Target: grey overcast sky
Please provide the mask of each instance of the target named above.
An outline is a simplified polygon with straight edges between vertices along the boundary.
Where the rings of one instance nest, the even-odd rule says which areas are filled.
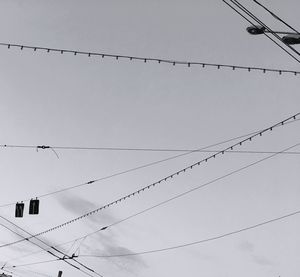
[[[98,58],[0,47],[0,144],[105,147],[196,149],[265,128],[300,111],[299,75],[251,72],[237,70],[180,66]],[[263,36],[249,36],[245,30],[248,24],[220,0],[181,1],[175,0],[129,1],[73,0],[0,0],[0,42],[149,57],[299,70],[299,64]],[[281,154],[204,188],[86,238],[57,247],[69,255],[109,255],[138,252],[169,247],[217,236],[299,210],[300,154]],[[106,277],[131,276],[148,277],[152,276],[259,277],[292,277],[300,275],[300,215],[225,238],[180,249],[144,255],[113,258],[79,257],[78,260]],[[57,150],[59,160],[51,150],[0,148],[0,204],[12,203],[116,173],[178,154],[171,152],[94,151]],[[0,215],[33,234],[43,231],[103,205],[206,157],[210,153],[194,153],[170,161],[40,199],[40,215],[28,216],[28,202],[22,219],[14,219],[14,205],[0,209]],[[76,239],[172,197],[265,157],[267,154],[228,153],[141,194],[77,222],[39,237],[52,246]],[[242,146],[239,150],[266,151],[279,151],[300,142],[300,123],[296,121],[266,134]],[[52,256],[27,241],[8,247],[0,247],[0,266],[7,262],[7,267],[52,260]],[[56,276],[60,269],[64,276],[80,277],[86,275],[61,261],[11,268],[17,276]],[[264,0],[263,3],[299,30],[299,0]],[[242,0],[243,4],[276,30],[288,30],[250,0]],[[0,238],[1,245],[21,238],[1,225]],[[23,236],[27,234],[1,218],[0,223]],[[225,144],[211,149],[215,150],[230,145]],[[32,240],[36,244],[45,247],[40,241]],[[296,146],[290,151],[300,151]]]

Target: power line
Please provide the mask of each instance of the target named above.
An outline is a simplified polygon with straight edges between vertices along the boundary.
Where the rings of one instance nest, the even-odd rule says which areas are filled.
[[[123,253],[110,255],[85,254],[82,254],[78,257],[83,257],[104,258],[111,258],[122,257],[142,255],[168,251],[177,249],[205,243],[217,240],[234,235],[247,231],[261,227],[274,222],[281,221],[286,219],[300,214],[300,210],[278,217],[258,223],[257,224],[246,227],[233,231],[215,236],[205,239],[195,241],[168,247],[138,252]],[[46,263],[56,261],[58,260],[47,260],[49,261],[45,261],[37,262],[38,263]],[[25,266],[23,265],[17,265],[16,267]],[[31,265],[31,264],[26,264],[26,266]],[[32,263],[32,264],[36,264],[37,263]]]
[[[270,14],[276,19],[278,20],[292,30],[298,34],[300,33],[295,29],[295,28],[290,25],[285,21],[278,16],[265,6],[258,1],[257,0],[253,0],[253,2],[254,2],[265,10]]]
[[[49,196],[78,188],[85,186],[91,185],[98,182],[122,175],[165,162],[194,153],[200,152],[209,153],[215,153],[221,150],[206,150],[212,147],[218,146],[232,141],[252,135],[257,133],[260,131],[256,131],[242,135],[213,144],[193,150],[189,149],[165,149],[143,148],[133,148],[99,147],[84,147],[64,146],[28,145],[20,145],[4,144],[0,145],[0,148],[18,148],[41,149],[50,149],[48,148],[59,150],[57,149],[70,150],[95,150],[124,151],[148,151],[155,152],[153,151],[172,152],[187,152],[185,153],[169,157],[145,164],[118,172],[93,180],[54,191],[36,196],[38,198],[44,198]],[[268,154],[277,153],[274,151],[252,151],[232,150],[228,150],[227,153],[236,153],[259,154]],[[0,205],[0,208],[6,207],[10,206],[15,205],[15,201],[10,203]],[[286,152],[281,154],[300,154],[300,152]],[[286,125],[300,120],[300,119],[295,119],[292,121],[285,123]],[[22,202],[27,202],[32,199],[23,199]]]
[[[41,246],[38,244],[34,242],[29,239],[27,239],[23,236],[5,225],[1,223],[0,224],[1,226],[10,231],[18,236],[22,237],[25,241],[26,240],[40,248],[44,251],[48,253],[52,256],[57,257],[55,258],[60,259],[60,257],[50,251],[45,249]],[[31,233],[29,233],[20,227],[10,221],[4,217],[2,216],[0,216],[0,218],[1,218],[15,226],[23,231],[24,231],[29,234]],[[93,276],[83,271],[78,267],[66,261],[64,261],[64,262],[88,275],[91,277]],[[42,242],[42,243],[46,245],[50,248],[51,248],[50,246],[41,240],[40,239],[36,239],[38,240]],[[2,267],[1,269],[4,270],[5,267],[6,269],[6,262]]]
[[[38,145],[21,145],[5,144],[1,144],[0,148],[14,148],[37,149],[50,149],[50,148],[58,150],[73,150],[102,151],[110,151],[133,152],[187,152],[198,153],[196,152],[203,153],[213,153],[219,151],[219,149],[213,149],[209,150],[201,149],[194,149],[172,148],[151,148],[119,147],[95,147],[73,146],[60,146]],[[227,153],[242,154],[269,154],[276,153],[276,151],[246,150],[234,150],[230,151],[227,151]],[[299,155],[300,153],[299,151],[292,151],[288,152],[284,152],[280,154],[291,155]]]
[[[66,226],[77,221],[107,208],[111,206],[119,203],[128,199],[133,196],[135,196],[140,193],[157,185],[179,175],[180,174],[184,173],[188,170],[192,169],[196,166],[198,166],[203,163],[215,158],[220,155],[223,155],[227,150],[231,150],[236,147],[241,145],[245,142],[250,141],[254,138],[263,134],[268,131],[272,131],[275,127],[282,126],[287,122],[291,120],[295,120],[300,113],[298,113],[292,116],[257,133],[246,138],[241,141],[230,146],[222,150],[187,167],[182,169],[159,180],[151,184],[129,194],[125,196],[111,202],[94,210],[84,214],[78,217],[68,221],[49,229],[39,233],[34,236],[39,236],[44,234]],[[8,244],[0,245],[0,248],[13,244],[21,242],[22,240],[16,241]]]
[[[248,72],[253,71],[259,71],[263,73],[269,72],[280,73],[278,74],[286,73],[290,73],[295,75],[300,74],[300,71],[289,70],[260,67],[244,66],[228,64],[212,63],[201,62],[191,61],[184,61],[162,58],[157,58],[134,56],[124,55],[112,54],[96,52],[90,52],[75,50],[65,49],[59,48],[43,47],[37,46],[8,43],[1,42],[0,46],[4,46],[9,49],[13,48],[17,48],[21,50],[27,49],[35,51],[42,51],[46,53],[53,52],[63,54],[67,53],[75,55],[82,55],[90,57],[112,58],[116,60],[120,60],[123,59],[131,61],[141,61],[145,63],[150,62],[155,62],[159,64],[170,64],[174,66],[177,65],[183,65],[188,67],[199,66],[203,68],[210,67],[220,69],[243,70]]]
[[[226,140],[213,144],[194,150],[191,150],[185,153],[184,153],[158,160],[132,168],[117,172],[103,177],[92,180],[79,184],[71,186],[61,189],[47,193],[36,196],[38,198],[43,198],[70,190],[85,186],[91,185],[97,182],[98,182],[109,179],[142,169],[168,161],[181,157],[194,153],[207,149],[211,147],[218,146],[247,136],[258,133],[258,131],[254,132],[252,132],[245,135],[243,135]],[[0,208],[15,205],[15,201],[10,203],[0,205]],[[20,146],[15,146],[18,147],[23,148],[27,148],[27,146],[23,145],[18,145]],[[292,123],[296,121],[300,120],[300,119],[296,119],[293,121],[285,123],[287,124]],[[41,149],[48,149],[48,146],[41,146]],[[22,202],[26,202],[30,201],[30,199],[23,199]]]
[[[258,23],[265,27],[270,33],[282,42],[288,47],[293,49],[293,51],[297,51],[294,48],[289,45],[288,45],[282,41],[280,37],[275,33],[267,26],[252,14],[240,4],[235,1],[230,0],[230,2],[231,2],[244,12]],[[264,32],[263,34],[274,43],[290,56],[295,60],[300,63],[300,60],[297,58],[286,49],[283,47],[270,36]],[[235,8],[225,0],[221,0],[234,11],[242,17],[253,26],[255,26],[255,24],[244,15]]]
[[[156,249],[132,253],[128,253],[111,255],[81,255],[78,257],[89,257],[108,258],[121,257],[132,256],[148,254],[173,250],[190,246],[204,243],[217,240],[220,239],[237,234],[250,230],[261,227],[265,225],[286,219],[300,214],[300,210],[293,212],[279,217],[264,221],[257,224],[246,227],[233,231],[216,236],[201,240],[191,242],[169,247]]]
[[[270,33],[287,47],[299,56],[300,56],[300,54],[297,50],[287,43],[281,39],[281,37],[269,27],[263,22],[259,19],[251,12],[237,0],[229,0],[254,20],[259,24],[265,27]],[[293,55],[292,57],[300,63],[300,61],[296,58]],[[280,45],[273,40],[272,41],[278,46]],[[279,47],[283,49],[285,48]]]
[[[43,198],[70,190],[94,184],[94,183],[109,179],[145,168],[165,162],[194,153],[216,146],[218,146],[226,143],[258,133],[260,131],[255,131],[257,132],[253,132],[243,135],[239,136],[226,140],[216,143],[200,148],[193,150],[188,151],[188,152],[169,157],[145,164],[118,172],[99,178],[82,183],[57,190],[47,193],[36,196],[38,198]],[[35,148],[35,146],[23,145],[11,145],[12,147],[23,148]],[[0,205],[0,208],[15,205],[15,201],[10,203]],[[47,149],[51,146],[43,146],[45,145],[39,147],[42,149]],[[284,124],[289,124],[298,121],[300,119],[296,119],[290,122]],[[30,201],[30,199],[23,199],[22,202],[26,202]],[[235,150],[229,150],[230,152]],[[219,150],[215,151],[218,152]]]
[[[54,247],[56,247],[64,245],[75,242],[81,239],[84,239],[97,233],[105,230],[113,226],[115,226],[128,220],[157,208],[170,202],[185,196],[197,190],[202,189],[206,187],[231,176],[247,169],[256,165],[272,158],[284,152],[296,147],[300,145],[299,143],[284,149],[266,157],[239,168],[205,183],[179,194],[175,196],[165,200],[145,209],[113,223],[98,229],[92,232],[85,235],[69,241],[59,244]],[[37,251],[39,252],[34,252],[6,261],[6,263],[39,253],[42,251]]]
[[[80,267],[76,266],[55,254],[50,251],[43,248],[43,247],[20,234],[16,232],[2,223],[0,223],[1,227],[2,226],[13,233],[21,237],[25,240],[37,246],[56,258],[63,261],[74,268],[91,277],[94,277],[91,274],[81,269]],[[64,256],[62,257],[67,257],[71,259],[78,264],[91,272],[92,272],[99,276],[99,277],[103,277],[103,276],[94,270],[80,262],[75,259],[75,257],[71,257],[54,247],[49,245],[49,244],[40,239],[35,237],[38,241],[51,248],[51,250],[56,250],[54,251],[58,252]],[[0,215],[0,219],[1,218],[12,225],[26,233],[30,236],[33,237],[33,235],[21,227],[4,217],[5,216]],[[2,269],[5,268],[5,264],[2,268]]]
[[[116,177],[145,168],[162,163],[168,161],[194,153],[203,151],[212,147],[218,146],[238,139],[257,134],[262,131],[256,131],[243,135],[239,136],[226,140],[216,143],[200,148],[193,150],[188,150],[188,152],[169,157],[142,165],[115,173],[96,179],[92,180],[79,184],[71,186],[36,196],[38,198],[44,198],[56,194],[79,188],[84,186],[88,186],[98,182]],[[10,146],[20,148],[36,148],[36,146],[28,145],[8,145]],[[10,203],[0,205],[0,208],[6,207],[10,206],[15,205],[15,201]],[[299,119],[295,117],[292,121],[286,121],[284,124],[286,125],[300,120],[300,117]],[[43,145],[44,146],[38,146],[42,149],[47,149],[52,147],[48,146]],[[230,149],[226,150],[227,153],[232,153],[237,151]],[[22,202],[27,202],[32,199],[23,199]],[[213,153],[218,153],[222,150],[217,150]],[[281,127],[278,125],[271,128]],[[5,147],[5,145],[0,145],[0,147]],[[53,147],[57,149],[58,145]],[[264,154],[268,154],[267,152]],[[94,149],[96,148],[91,148]],[[103,148],[98,148],[101,149]],[[289,152],[292,153],[294,152]]]
[[[300,113],[298,113],[282,121],[262,130],[257,133],[246,138],[210,156],[176,172],[161,179],[151,184],[131,193],[124,196],[105,205],[91,211],[82,215],[51,228],[21,240],[12,242],[6,244],[0,245],[0,248],[5,247],[19,243],[25,240],[25,239],[29,239],[40,236],[47,233],[66,226],[84,218],[90,216],[103,210],[113,205],[115,205],[130,198],[130,197],[135,196],[140,193],[146,191],[144,190],[152,188],[163,182],[165,182],[180,174],[192,169],[196,166],[198,166],[203,163],[207,162],[208,160],[216,158],[217,156],[225,154],[225,152],[243,144],[243,143],[252,141],[255,137],[264,135],[263,134],[268,131],[272,131],[276,127],[282,126],[286,123],[296,119],[296,117],[300,115]],[[290,149],[285,149],[288,150]],[[272,154],[275,155],[277,154]]]

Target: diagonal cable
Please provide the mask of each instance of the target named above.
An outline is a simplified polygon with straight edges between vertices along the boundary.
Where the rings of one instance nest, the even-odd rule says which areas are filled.
[[[152,188],[177,176],[180,174],[184,173],[189,170],[191,170],[196,166],[198,166],[226,153],[227,150],[232,150],[236,147],[242,146],[246,142],[250,142],[257,137],[261,137],[265,133],[271,131],[278,126],[282,126],[286,123],[291,121],[296,120],[300,113],[295,114],[269,127],[262,130],[257,133],[246,138],[208,157],[180,170],[165,177],[157,181],[138,190],[124,196],[105,205],[91,211],[82,215],[46,230],[36,234],[20,240],[0,245],[0,248],[6,247],[12,245],[19,243],[25,240],[29,240],[31,239],[64,227],[77,221],[85,218],[101,211],[113,205],[117,204],[141,193],[148,189]]]

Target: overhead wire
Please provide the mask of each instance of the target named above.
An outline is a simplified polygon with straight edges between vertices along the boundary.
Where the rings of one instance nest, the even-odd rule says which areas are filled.
[[[260,131],[257,131],[242,135],[219,142],[193,150],[187,150],[187,152],[172,156],[152,162],[141,165],[128,169],[124,170],[102,177],[79,184],[67,187],[47,193],[35,196],[40,199],[56,194],[71,190],[85,186],[89,186],[97,182],[103,181],[109,179],[119,176],[155,165],[172,160],[198,152],[212,147],[221,145],[242,138],[258,133]],[[17,148],[35,148],[35,146],[23,145],[8,145]],[[10,203],[0,205],[0,208],[6,207],[10,206],[15,205],[15,201]],[[285,124],[289,124],[300,120],[300,119],[296,119],[290,122],[286,122]],[[40,146],[41,149],[47,149],[51,146]],[[32,199],[23,199],[22,202],[27,202]],[[235,150],[228,150],[229,153]],[[0,147],[6,147],[4,144]],[[212,152],[218,152],[218,150]]]
[[[79,184],[67,187],[44,194],[36,195],[37,198],[43,198],[48,197],[52,195],[60,193],[79,188],[85,186],[89,186],[95,183],[116,177],[145,168],[162,163],[182,157],[194,153],[204,151],[209,148],[221,145],[232,141],[259,133],[261,131],[255,131],[250,133],[232,138],[193,150],[189,150],[185,153],[184,153],[158,160],[135,167],[121,171],[102,177]],[[17,145],[11,145],[12,147],[16,146],[18,148],[35,148],[35,146]],[[0,205],[0,208],[11,206],[15,205],[15,201],[10,203]],[[287,121],[284,123],[285,125],[293,123],[300,120],[300,118],[295,118],[291,121]],[[236,151],[230,148],[225,153],[237,152]],[[47,149],[51,146],[39,146],[43,149]],[[27,202],[31,200],[31,199],[24,199],[20,201]],[[214,153],[218,153],[221,151],[219,150],[214,151]],[[281,125],[278,125],[271,128],[276,128]],[[265,153],[273,153],[268,151]],[[0,147],[4,146],[5,145],[0,145]],[[295,153],[293,152],[287,152],[290,153]]]
[[[297,211],[278,217],[268,220],[252,225],[233,231],[215,236],[205,239],[186,243],[173,246],[169,247],[162,248],[150,250],[138,252],[123,253],[112,255],[106,255],[86,254],[82,254],[78,257],[88,257],[109,258],[123,257],[130,256],[143,255],[148,254],[173,250],[190,246],[205,243],[212,241],[218,240],[223,238],[241,233],[250,230],[267,225],[268,224],[283,220],[300,214],[300,210],[297,210]]]
[[[149,167],[155,165],[175,159],[210,148],[212,147],[221,145],[256,133],[259,131],[255,131],[257,132],[252,132],[247,134],[232,138],[216,143],[197,149],[188,151],[187,152],[172,156],[152,162],[141,165],[128,169],[117,172],[109,175],[92,180],[79,184],[67,187],[47,193],[38,195],[35,197],[39,198],[43,198],[70,190],[85,186],[88,186],[98,182],[113,178],[119,176],[132,172]],[[0,208],[6,207],[10,206],[15,205],[15,202],[10,202],[12,203],[8,203],[0,205]],[[27,146],[21,145],[15,146],[18,148],[27,148]],[[23,199],[22,202],[27,202],[31,200],[32,199]],[[300,120],[300,119],[295,119],[294,121],[285,123],[287,124]],[[44,149],[47,149],[47,146],[45,146]]]
[[[76,269],[88,276],[93,277],[91,274],[83,270],[80,267],[76,266],[70,262],[65,259],[60,257],[56,254],[50,251],[45,249],[40,245],[27,238],[1,223],[0,224],[0,225],[18,236],[22,237],[24,240],[29,242],[44,250],[45,251],[56,258],[62,261]],[[92,272],[100,277],[104,276],[100,274],[96,271],[80,262],[75,259],[75,257],[71,257],[55,247],[51,246],[47,243],[44,241],[40,239],[35,237],[35,239],[42,243],[53,250],[63,255],[63,257],[66,257],[75,262],[86,269]],[[0,218],[7,222],[26,233],[30,236],[32,236],[32,234],[27,231],[10,220],[1,215],[0,214]],[[2,267],[3,270],[6,266],[6,262]]]
[[[57,149],[80,150],[100,150],[133,151],[148,151],[155,152],[153,151],[172,152],[187,152],[179,155],[172,156],[152,162],[128,169],[121,171],[99,178],[92,180],[79,184],[67,187],[47,193],[38,195],[35,197],[40,198],[44,198],[52,195],[79,188],[84,186],[88,186],[101,181],[109,179],[132,172],[155,165],[168,161],[181,157],[194,153],[200,152],[207,153],[215,153],[221,150],[206,150],[212,147],[218,146],[244,137],[258,133],[260,131],[255,131],[242,135],[225,140],[206,146],[196,149],[166,149],[144,148],[130,148],[98,147],[84,147],[62,146],[49,146],[43,145],[39,146],[27,145],[20,145],[4,144],[0,145],[0,148],[23,148],[36,149],[34,148],[47,149],[52,148]],[[236,153],[259,154],[268,154],[277,153],[274,151],[255,151],[231,150],[231,149],[226,152],[229,153]],[[0,205],[0,208],[6,207],[10,206],[15,205],[15,201],[10,203]],[[300,154],[300,152],[294,151],[290,151],[280,154]],[[300,119],[294,119],[293,121],[285,123],[286,125],[300,120]],[[20,200],[23,202],[28,202],[32,198]]]
[[[264,32],[263,34],[280,48],[295,60],[299,63],[300,63],[300,60],[291,53],[276,41],[269,35]],[[255,24],[239,11],[230,4],[225,0],[221,0],[234,11],[238,14],[253,26],[257,26]],[[262,25],[271,33],[278,39],[282,42],[281,38],[278,36],[276,37],[276,34],[268,27],[263,23],[260,21],[256,21],[258,20],[254,19],[256,22]],[[245,12],[242,8],[240,8],[238,4],[235,1],[229,0],[231,2],[243,11]],[[253,19],[251,15],[247,15],[249,16]],[[247,11],[246,12],[246,14],[248,14]],[[294,51],[297,51],[294,49],[293,47]],[[291,48],[291,46],[288,47]],[[281,74],[280,71],[279,74]]]
[[[298,34],[300,34],[299,31],[298,31],[284,20],[277,15],[269,9],[264,5],[258,1],[257,0],[253,0],[254,4],[255,3],[261,7],[270,14],[276,19],[292,30]]]
[[[43,247],[36,243],[28,239],[24,239],[25,242],[25,240],[27,241],[42,249],[44,251],[48,253],[52,256],[56,257],[56,259],[60,259],[61,258],[57,255],[48,250],[43,248]],[[12,229],[1,223],[0,224],[1,226],[20,237],[24,238],[24,236],[23,236],[17,232]],[[15,226],[20,229],[24,231],[25,230],[10,221],[4,217],[0,215],[0,219],[1,218]],[[80,267],[75,266],[72,264],[66,261],[65,261],[66,263],[79,270],[84,273],[86,273],[79,268]],[[1,270],[3,270],[7,267],[6,264],[8,263],[4,263],[4,264],[1,268]],[[40,239],[36,239],[38,240],[49,247],[50,248],[51,248],[50,246],[41,240]],[[89,274],[88,274],[86,274],[90,276],[91,277],[93,276]]]
[[[237,146],[241,146],[245,142],[250,141],[257,136],[261,136],[268,131],[272,131],[275,127],[282,126],[287,122],[294,120],[300,115],[300,112],[294,115],[269,127],[262,130],[257,133],[246,138],[216,153],[215,154],[204,159],[187,167],[176,172],[151,184],[120,198],[98,208],[84,214],[73,219],[41,232],[34,235],[28,237],[22,240],[19,240],[0,245],[0,249],[1,248],[13,245],[21,242],[27,239],[31,239],[45,234],[64,227],[77,221],[92,215],[101,211],[111,206],[119,203],[127,199],[155,186],[170,179],[195,167],[211,159],[215,158],[220,155],[223,155],[227,150],[235,148]],[[296,145],[284,150],[288,150],[298,145]],[[271,156],[278,155],[276,154],[272,154]],[[104,231],[107,227],[102,228]],[[183,193],[187,195],[187,192]],[[232,175],[233,173],[228,174]],[[265,160],[265,158],[261,160]],[[169,202],[170,200],[166,201]]]
[[[188,152],[197,153],[195,152],[204,153],[211,153],[219,151],[219,149],[215,149],[207,150],[202,148],[200,149],[194,149],[172,148],[153,148],[121,147],[96,147],[74,146],[57,146],[41,145],[43,146],[37,145],[38,146],[32,145],[27,145],[5,144],[1,144],[0,148],[16,148],[35,149],[39,147],[45,149],[51,148],[58,150],[72,150],[105,151],[110,151],[133,152]],[[226,153],[243,154],[267,154],[276,153],[276,151],[249,150],[233,150]],[[280,154],[291,154],[295,155],[300,154],[300,151],[293,151],[291,152],[285,152]],[[219,142],[223,144],[225,142]]]
[[[280,48],[290,56],[298,62],[299,62],[297,58],[287,50],[283,47],[277,42],[269,35],[264,32],[263,34]],[[256,25],[244,15],[235,8],[225,0],[221,0],[234,11],[238,14],[253,26],[255,27]]]
[[[243,11],[254,20],[259,24],[266,28],[269,32],[271,34],[277,39],[281,42],[287,47],[299,56],[300,56],[300,52],[299,52],[293,47],[289,44],[282,40],[282,38],[275,32],[262,21],[259,19],[243,5],[237,0],[230,0],[230,1]],[[300,62],[297,58],[296,60],[299,62]],[[277,42],[276,45],[278,45]],[[264,33],[265,35],[265,32]]]
[[[203,68],[210,67],[220,69],[226,69],[250,71],[259,71],[263,73],[269,72],[280,73],[278,74],[286,73],[290,73],[295,75],[300,74],[300,71],[280,69],[261,67],[245,66],[230,64],[213,63],[190,61],[182,61],[173,59],[159,58],[146,57],[126,55],[111,54],[105,53],[96,52],[88,51],[90,52],[85,51],[66,49],[59,48],[43,47],[30,45],[16,44],[12,43],[0,42],[0,46],[4,46],[9,49],[13,48],[17,48],[21,50],[27,49],[35,51],[42,51],[48,53],[53,52],[62,54],[67,53],[75,55],[82,55],[90,57],[112,58],[116,60],[124,59],[131,61],[141,61],[145,63],[150,62],[155,62],[159,64],[170,64],[174,66],[177,65],[183,65],[188,67],[199,66]]]
[[[300,214],[300,210],[283,215],[278,217],[263,221],[259,223],[245,227],[232,231],[226,233],[200,240],[190,242],[168,247],[149,250],[142,251],[138,252],[120,253],[112,254],[108,255],[102,254],[103,255],[97,254],[82,254],[78,256],[79,258],[83,257],[104,258],[119,258],[123,257],[150,254],[161,252],[164,252],[177,249],[205,243],[221,239],[227,237],[231,236],[247,231],[261,227],[275,222],[281,221],[286,219]],[[49,261],[44,261],[33,263],[31,264],[53,262],[58,260],[47,260]],[[20,264],[13,267],[19,267],[25,265]],[[30,265],[30,264],[26,264],[26,266]]]
[[[112,227],[145,213],[182,197],[186,196],[191,193],[204,188],[222,180],[252,167],[270,159],[284,152],[296,147],[300,145],[300,142],[294,145],[283,149],[274,154],[268,156],[258,160],[239,168],[219,177],[213,179],[203,184],[197,186],[191,189],[176,195],[145,209],[126,217],[122,219],[100,228],[83,236],[77,238],[57,245],[54,247],[62,246],[71,243],[73,243],[79,240],[84,240],[88,237]],[[11,259],[5,262],[8,263],[12,261],[17,260],[25,257],[40,253],[42,251],[37,251],[39,252],[34,252]],[[75,254],[76,250],[74,253]]]

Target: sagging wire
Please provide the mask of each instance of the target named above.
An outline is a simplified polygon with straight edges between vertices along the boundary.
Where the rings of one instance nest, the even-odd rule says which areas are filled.
[[[263,73],[270,72],[279,73],[280,75],[283,73],[289,73],[295,75],[300,74],[300,71],[282,69],[278,69],[261,67],[246,66],[227,64],[212,63],[191,61],[184,61],[162,58],[141,57],[137,56],[123,55],[112,54],[95,52],[90,52],[75,50],[55,48],[35,46],[9,43],[0,42],[0,46],[4,46],[9,49],[13,48],[17,48],[21,50],[25,49],[29,49],[35,52],[38,50],[48,53],[52,52],[57,53],[63,54],[68,53],[75,55],[84,55],[90,57],[113,58],[114,60],[118,60],[123,59],[131,61],[141,61],[145,63],[150,62],[155,62],[159,64],[170,64],[174,66],[177,65],[183,65],[189,67],[195,66],[199,66],[203,68],[211,67],[219,69],[230,69],[234,71],[236,70],[253,71],[258,71]]]

